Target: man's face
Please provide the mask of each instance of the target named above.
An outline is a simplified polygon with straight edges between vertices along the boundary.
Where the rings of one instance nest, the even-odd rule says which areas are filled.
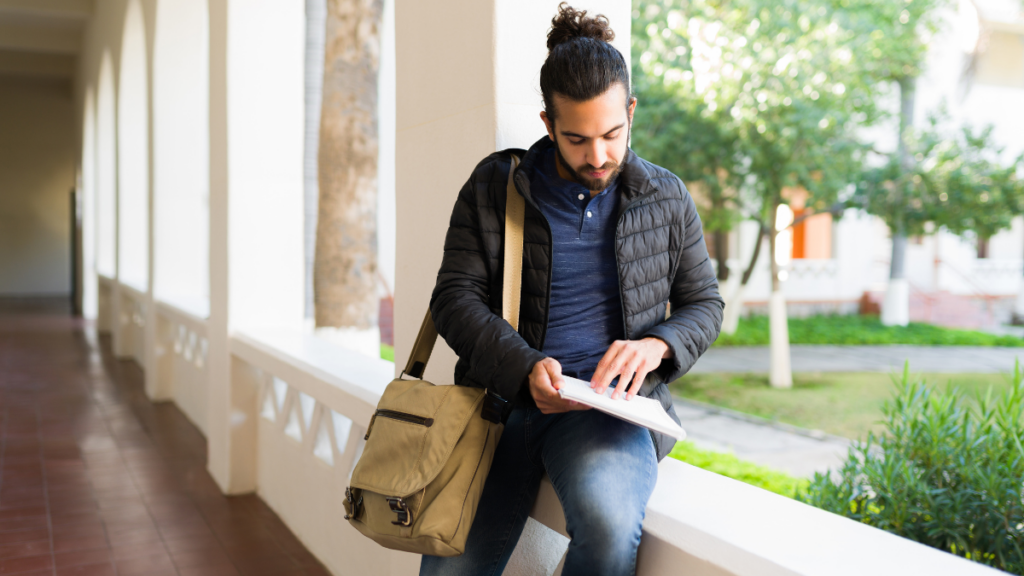
[[[557,121],[552,121],[545,112],[540,113],[551,139],[555,142],[561,176],[579,183],[595,193],[604,190],[619,172],[628,146],[630,126],[636,103],[635,98],[626,108],[626,88],[617,82],[599,97],[583,102],[574,102],[558,94],[553,96],[553,103],[557,111]]]

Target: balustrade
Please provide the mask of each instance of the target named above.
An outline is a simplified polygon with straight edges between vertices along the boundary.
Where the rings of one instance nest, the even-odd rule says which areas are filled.
[[[394,364],[344,349],[307,333],[275,330],[237,332],[230,337],[232,406],[227,427],[206,420],[216,416],[207,412],[206,321],[164,303],[157,303],[158,388],[170,398],[204,431],[229,429],[232,439],[232,459],[251,469],[257,493],[335,575],[416,575],[419,556],[382,549],[360,535],[343,518],[344,490],[364,445],[363,437],[375,406],[395,371]],[[972,576],[999,572],[841,517],[668,458],[659,465],[659,480],[648,506],[638,558],[638,575],[682,574],[708,576],[913,574]],[[565,548],[565,525],[561,507],[548,480],[544,480],[532,512],[531,526],[514,555],[506,574],[547,574]],[[128,332],[139,330],[139,292],[121,287],[123,315]]]

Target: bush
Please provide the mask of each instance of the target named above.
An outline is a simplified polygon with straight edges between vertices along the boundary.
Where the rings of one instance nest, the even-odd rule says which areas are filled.
[[[853,445],[841,470],[830,474],[816,474],[809,487],[797,496],[802,501],[916,541],[988,565],[1017,574],[1024,574],[1024,505],[1021,500],[1024,459],[1022,412],[1024,405],[1024,385],[1018,364],[1013,376],[1013,385],[995,395],[991,392],[970,403],[958,389],[938,390],[922,382],[911,380],[906,367],[893,398],[883,408],[886,433],[879,435],[870,434],[866,442]]]
[[[799,490],[807,487],[808,480],[804,478],[797,478],[770,468],[739,459],[732,454],[703,450],[688,441],[677,442],[669,456],[697,467],[735,479],[790,498],[795,497]]]
[[[928,324],[911,322],[907,327],[883,326],[877,316],[839,315],[817,315],[804,318],[790,318],[788,322],[790,342],[794,344],[879,345],[902,344],[908,345],[991,346],[1024,347],[1024,339],[1014,336],[1005,335],[1001,336],[970,330],[947,328]],[[769,344],[768,318],[764,315],[741,319],[735,335],[721,334],[716,342],[715,346],[748,346]]]

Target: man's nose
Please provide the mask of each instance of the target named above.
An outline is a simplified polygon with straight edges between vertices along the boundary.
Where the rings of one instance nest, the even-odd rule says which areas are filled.
[[[608,159],[605,143],[600,139],[593,139],[591,149],[589,154],[588,163],[594,168],[598,169],[605,165]]]

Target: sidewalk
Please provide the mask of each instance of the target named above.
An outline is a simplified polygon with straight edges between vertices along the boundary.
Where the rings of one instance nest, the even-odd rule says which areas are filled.
[[[901,371],[905,361],[909,361],[911,372],[950,373],[1012,373],[1017,358],[1024,358],[1024,348],[940,346],[933,347],[900,345],[877,346],[803,345],[791,345],[792,372],[884,372]],[[769,348],[765,346],[751,347],[711,347],[691,369],[690,373],[737,372],[767,373],[769,369]]]
[[[800,477],[811,477],[814,473],[836,468],[844,461],[851,441],[822,433],[770,422],[732,411],[676,398],[674,402],[676,411],[687,434],[687,440],[704,449],[721,452],[731,452],[742,459],[761,464]]]

